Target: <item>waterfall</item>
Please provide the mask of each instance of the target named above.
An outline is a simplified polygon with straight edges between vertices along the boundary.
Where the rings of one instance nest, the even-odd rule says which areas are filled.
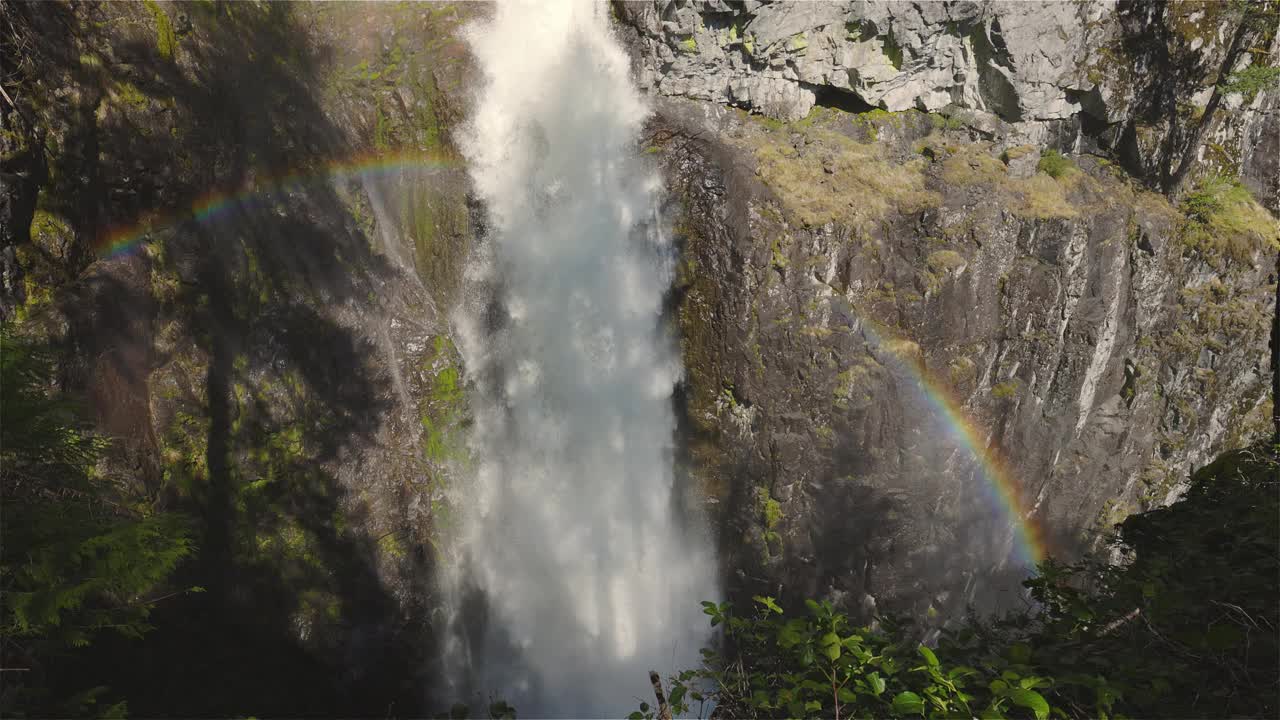
[[[647,670],[665,673],[696,663],[707,629],[698,601],[717,598],[716,570],[708,534],[696,511],[685,512],[673,469],[674,421],[672,393],[681,371],[676,343],[663,323],[662,305],[672,277],[672,250],[657,213],[663,189],[656,169],[636,144],[648,108],[631,81],[627,57],[609,31],[605,3],[499,3],[492,18],[469,30],[468,41],[484,77],[469,126],[460,138],[476,192],[486,207],[490,229],[467,279],[469,298],[454,321],[471,384],[473,480],[454,490],[460,526],[452,583],[459,630],[448,656],[468,669],[467,691],[508,699],[525,716],[619,715],[652,698]]]

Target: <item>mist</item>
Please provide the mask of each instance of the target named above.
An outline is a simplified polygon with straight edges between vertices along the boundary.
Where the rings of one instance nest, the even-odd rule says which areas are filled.
[[[488,218],[488,233],[466,280],[466,297],[455,323],[471,386],[473,479],[454,498],[462,513],[452,579],[458,630],[449,652],[459,674],[455,688],[503,697],[528,715],[582,716],[621,713],[651,694],[646,673],[690,666],[707,635],[698,601],[718,598],[712,543],[697,512],[682,512],[673,467],[675,424],[671,394],[682,372],[676,342],[662,316],[662,301],[671,283],[673,251],[657,210],[663,191],[657,170],[638,153],[637,139],[648,110],[630,79],[627,58],[608,30],[605,5],[587,3],[499,4],[492,19],[470,29],[467,40],[485,78],[460,143]]]

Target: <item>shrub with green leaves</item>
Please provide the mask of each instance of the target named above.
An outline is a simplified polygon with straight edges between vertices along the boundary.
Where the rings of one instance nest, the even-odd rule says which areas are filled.
[[[888,619],[874,626],[856,627],[828,602],[806,601],[807,615],[789,618],[773,598],[757,596],[752,612],[738,616],[729,604],[702,603],[714,627],[724,627],[722,650],[704,649],[704,667],[671,677],[670,708],[677,716],[715,706],[717,717],[815,718],[944,717],[1048,717],[1051,707],[1038,689],[1052,685],[1052,680],[1032,674],[1025,665],[1011,661],[986,669],[944,662],[932,649],[908,639],[911,633]],[[647,704],[630,716],[637,720],[654,717]]]
[[[1074,164],[1071,160],[1055,150],[1046,150],[1042,154],[1037,166],[1037,170],[1046,174],[1055,179],[1061,178],[1072,172],[1077,170]]]
[[[976,717],[980,718],[1275,717],[1280,707],[1280,606],[1276,601],[1280,570],[1280,468],[1276,448],[1258,447],[1227,454],[1195,475],[1185,496],[1173,505],[1127,518],[1106,550],[1070,564],[1046,563],[1026,583],[1037,609],[988,620],[972,617],[942,632],[935,649],[917,643],[919,628],[889,619],[858,628],[828,602],[806,601],[807,615],[789,618],[774,598],[757,596],[750,612],[738,615],[728,603],[702,603],[713,627],[724,628],[718,649],[703,649],[704,665],[671,677],[669,707],[675,715],[715,713],[715,717]],[[630,717],[640,720],[656,717],[647,703]]]
[[[1276,601],[1280,575],[1280,469],[1275,448],[1259,447],[1228,453],[1194,475],[1183,499],[1169,506],[1129,517],[1120,526],[1110,553],[1090,556],[1070,565],[1048,564],[1027,584],[1042,611],[1037,616],[1005,621],[995,634],[1027,645],[1034,666],[1059,678],[1052,700],[1073,716],[1088,717],[1104,692],[1117,717],[1276,717],[1280,690],[1280,608]]]

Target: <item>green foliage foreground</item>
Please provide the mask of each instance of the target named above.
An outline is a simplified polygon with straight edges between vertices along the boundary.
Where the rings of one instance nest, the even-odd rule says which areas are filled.
[[[757,596],[749,612],[738,614],[727,604],[702,603],[713,627],[724,628],[720,649],[704,649],[704,665],[671,678],[667,706],[676,715],[714,711],[714,717],[977,717],[981,718],[1274,717],[1278,711],[1277,586],[1280,581],[1280,471],[1274,447],[1230,452],[1194,476],[1186,496],[1171,506],[1128,518],[1106,550],[1069,565],[1049,563],[1024,583],[1039,606],[1034,612],[1013,614],[990,622],[972,618],[944,632],[933,649],[917,642],[918,633],[910,624],[884,619],[860,628],[828,603],[807,600],[807,613],[791,618],[773,598]],[[646,703],[631,718],[663,717]]]
[[[124,504],[120,481],[101,475],[96,466],[106,443],[89,432],[78,408],[55,393],[51,375],[54,364],[46,349],[15,337],[6,328],[0,331],[0,521],[3,533],[0,549],[0,662],[6,670],[0,690],[0,716],[67,716],[90,712],[100,716],[121,716],[126,708],[123,702],[94,708],[106,688],[77,686],[53,693],[46,685],[50,665],[87,644],[102,630],[137,638],[149,629],[147,619],[154,601],[150,596],[193,549],[188,528],[181,516],[156,511],[145,503]]]
[[[656,709],[644,704],[632,718],[713,713],[715,717],[978,717],[982,718],[1275,717],[1279,710],[1280,467],[1275,446],[1227,453],[1195,475],[1184,497],[1170,506],[1127,518],[1108,547],[1073,564],[1046,563],[1026,584],[1037,610],[990,620],[970,618],[944,631],[932,647],[920,644],[921,631],[911,623],[887,617],[861,628],[828,602],[805,601],[803,613],[791,616],[774,598],[758,596],[744,613],[727,604],[703,603],[713,627],[724,630],[717,647],[703,650],[704,664],[669,679],[669,694]],[[137,637],[148,631],[148,616],[155,603],[176,593],[170,574],[194,552],[185,520],[101,470],[105,442],[91,434],[81,414],[57,392],[47,352],[0,329],[0,523],[0,663],[15,672],[0,687],[0,716],[122,716],[127,708],[82,677],[73,687],[49,685],[50,671],[106,631]],[[491,717],[514,718],[516,710],[501,701],[489,707]],[[450,716],[466,716],[464,705]]]

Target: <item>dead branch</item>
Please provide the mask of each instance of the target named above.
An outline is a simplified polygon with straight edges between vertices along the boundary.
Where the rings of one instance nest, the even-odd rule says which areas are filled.
[[[658,705],[656,718],[659,720],[672,720],[672,713],[664,693],[660,677],[658,673],[654,671],[650,671],[649,675],[652,686],[653,686]]]
[[[1120,627],[1136,618],[1141,612],[1141,608],[1136,608],[1125,615],[1109,623],[1103,627],[1099,634],[1100,637],[1106,636]]]

